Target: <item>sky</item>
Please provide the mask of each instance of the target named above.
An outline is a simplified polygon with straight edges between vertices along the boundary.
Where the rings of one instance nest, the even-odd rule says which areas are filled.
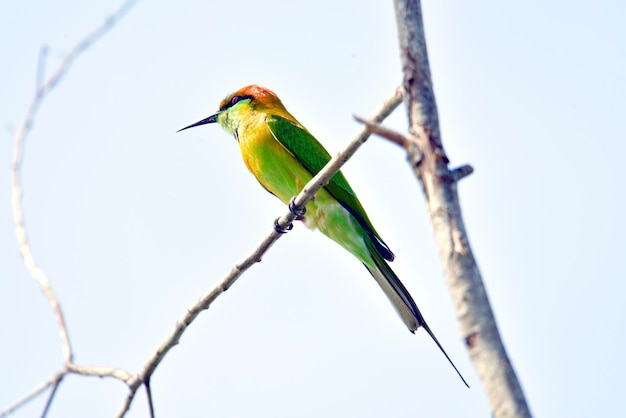
[[[242,2],[139,2],[117,26],[84,54],[41,107],[25,149],[23,178],[25,222],[36,261],[49,276],[64,311],[77,364],[117,366],[135,374],[173,328],[178,318],[259,243],[285,209],[281,203],[263,190],[245,168],[233,138],[213,124],[176,134],[176,130],[215,112],[223,96],[253,82],[275,90],[289,110],[333,153],[342,148],[360,128],[351,115],[369,116],[402,80],[393,3],[372,1]],[[471,164],[476,171],[458,185],[465,224],[507,349],[535,416],[615,416],[622,406],[626,317],[626,225],[623,215],[624,116],[626,112],[626,3],[618,1],[465,2],[449,0],[423,2],[426,35],[444,146],[453,166]],[[411,336],[362,264],[334,243],[299,224],[191,325],[156,371],[151,381],[157,416],[284,417],[489,416],[489,406],[460,337],[421,190],[398,146],[372,137],[342,169],[380,233],[397,256],[392,266],[414,297],[430,325],[471,386],[466,389],[424,331]],[[50,305],[24,267],[16,244],[10,202],[10,174],[14,132],[22,123],[34,91],[39,50],[46,44],[48,74],[73,46],[119,6],[120,1],[5,1],[0,6],[0,258],[0,411],[63,367],[61,345]],[[49,417],[110,417],[121,407],[128,390],[117,380],[68,376],[55,397]],[[40,396],[12,416],[38,416],[46,399]],[[400,107],[385,123],[395,130],[406,131],[406,113]],[[147,417],[145,395],[139,393],[127,417]]]

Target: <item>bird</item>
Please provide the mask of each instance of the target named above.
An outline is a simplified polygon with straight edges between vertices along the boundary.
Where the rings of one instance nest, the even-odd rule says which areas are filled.
[[[427,332],[467,387],[469,386],[430,328],[409,292],[387,263],[393,261],[395,256],[376,230],[352,188],[339,170],[305,207],[297,207],[293,199],[303,188],[330,160],[331,156],[321,144],[285,107],[277,95],[267,88],[249,84],[224,98],[221,102],[217,113],[182,128],[177,132],[207,124],[216,123],[233,136],[238,144],[246,167],[266,190],[288,205],[289,209],[310,229],[317,229],[350,252],[363,264],[379,285],[409,330],[413,333],[421,327]],[[287,232],[274,222],[277,232]]]

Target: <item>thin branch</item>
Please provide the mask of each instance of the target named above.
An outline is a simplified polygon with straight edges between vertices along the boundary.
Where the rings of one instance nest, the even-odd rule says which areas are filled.
[[[53,382],[52,389],[44,407],[41,417],[44,418],[46,417],[51,406],[60,384],[63,379],[65,375],[63,374],[59,374],[57,379]]]
[[[472,167],[464,166],[451,171],[448,166],[449,161],[442,145],[437,109],[432,84],[423,26],[421,4],[416,0],[394,0],[402,60],[404,94],[411,134],[416,138],[408,147],[408,158],[425,194],[436,241],[457,315],[461,336],[465,343],[490,403],[492,415],[496,418],[512,417],[529,418],[531,414],[519,382],[500,336],[479,269],[470,246],[461,211],[457,187],[457,181],[471,173]]]
[[[406,149],[411,156],[410,160],[415,167],[420,162],[422,157],[418,147],[416,146],[418,139],[414,136],[410,134],[404,134],[391,129],[387,128],[380,124],[354,115],[354,119],[359,122],[364,124],[368,130],[372,133],[389,140],[389,141]],[[474,170],[472,166],[468,164],[465,164],[450,171],[451,180],[456,182],[472,174]]]
[[[353,115],[353,118],[357,121],[365,125],[366,128],[372,133],[380,136],[387,139],[393,143],[407,150],[412,139],[409,134],[403,134],[387,128],[380,124],[360,117],[356,115]]]
[[[83,376],[106,377],[111,377],[121,381],[129,385],[133,380],[133,376],[125,370],[117,368],[109,367],[87,366],[78,365],[74,363],[66,365],[66,373],[78,374]]]
[[[116,416],[123,417],[130,408],[134,397],[140,385],[149,380],[157,367],[171,348],[178,344],[180,338],[187,328],[202,311],[208,309],[211,303],[234,283],[250,267],[261,260],[261,258],[274,243],[283,235],[272,228],[271,232],[266,236],[252,253],[236,264],[226,276],[219,281],[217,285],[190,307],[177,322],[173,331],[168,335],[145,365],[134,381],[129,383],[130,393]],[[301,192],[294,200],[295,205],[302,207],[306,205],[322,187],[326,185],[333,176],[368,138],[370,134],[366,128],[362,128],[351,142],[341,151],[330,160],[322,170],[307,183]],[[371,119],[378,122],[383,120],[402,102],[401,90],[397,89],[374,114]],[[281,229],[287,230],[297,216],[292,211],[288,211],[275,221]]]
[[[154,410],[152,393],[150,385],[150,381],[149,379],[144,382],[144,385],[146,390],[146,394],[148,401],[150,418],[154,418]]]
[[[36,280],[49,301],[55,314],[61,339],[64,359],[66,363],[72,363],[73,355],[65,321],[57,298],[51,287],[49,279],[45,272],[37,265],[29,243],[24,223],[24,214],[22,204],[21,170],[23,161],[23,152],[27,137],[31,130],[36,116],[40,106],[49,93],[55,88],[57,84],[67,73],[76,59],[113,27],[129,10],[135,4],[135,0],[128,0],[111,16],[100,26],[77,44],[63,60],[58,69],[44,82],[38,86],[35,96],[29,108],[24,122],[15,135],[15,145],[12,170],[12,207],[14,218],[15,231],[19,247],[25,266],[32,278]],[[40,58],[38,67],[37,78],[43,77],[47,52],[46,47],[40,51]]]
[[[472,166],[467,164],[461,166],[451,170],[451,176],[452,174],[453,181],[457,182],[466,177],[472,174],[474,170]]]
[[[0,411],[0,418],[6,417],[45,391],[45,390],[54,385],[63,378],[65,372],[58,372],[47,379],[29,393],[24,396],[16,401],[11,405],[2,411]]]
[[[36,76],[36,92],[26,114],[25,120],[15,133],[14,140],[15,145],[12,164],[12,195],[11,204],[14,220],[15,232],[19,248],[25,267],[30,275],[39,285],[50,304],[54,313],[59,331],[66,369],[56,374],[34,390],[1,413],[0,417],[5,416],[22,406],[51,386],[52,390],[42,416],[46,415],[57,389],[63,378],[68,373],[88,374],[83,372],[90,370],[89,374],[96,375],[97,368],[84,368],[73,364],[73,353],[65,320],[58,298],[52,289],[50,281],[47,275],[37,264],[29,242],[25,225],[22,201],[23,191],[21,178],[25,144],[29,134],[33,127],[39,108],[43,102],[68,72],[77,59],[112,28],[126,15],[135,4],[137,0],[126,0],[119,9],[78,43],[65,57],[59,66],[49,78],[45,79],[48,48],[43,46],[40,52]],[[112,371],[113,369],[103,368],[105,373],[99,376],[112,376],[122,380],[126,372]]]

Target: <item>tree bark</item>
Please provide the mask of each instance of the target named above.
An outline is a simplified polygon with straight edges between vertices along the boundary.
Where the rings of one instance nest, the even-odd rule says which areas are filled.
[[[462,217],[457,190],[457,182],[472,171],[468,165],[451,171],[448,166],[449,161],[442,145],[436,104],[433,91],[423,27],[421,5],[418,0],[394,0],[402,61],[404,98],[413,139],[408,144],[408,159],[424,191],[436,241],[455,308],[461,336],[465,343],[490,403],[493,417],[532,417],[522,389],[503,345],[481,276],[470,246]]]

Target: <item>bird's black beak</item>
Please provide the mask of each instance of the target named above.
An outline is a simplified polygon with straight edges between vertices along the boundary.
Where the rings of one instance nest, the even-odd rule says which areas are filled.
[[[215,114],[208,117],[204,119],[189,125],[177,131],[178,132],[194,127],[206,124],[212,123],[216,123],[218,118],[219,112]]]

